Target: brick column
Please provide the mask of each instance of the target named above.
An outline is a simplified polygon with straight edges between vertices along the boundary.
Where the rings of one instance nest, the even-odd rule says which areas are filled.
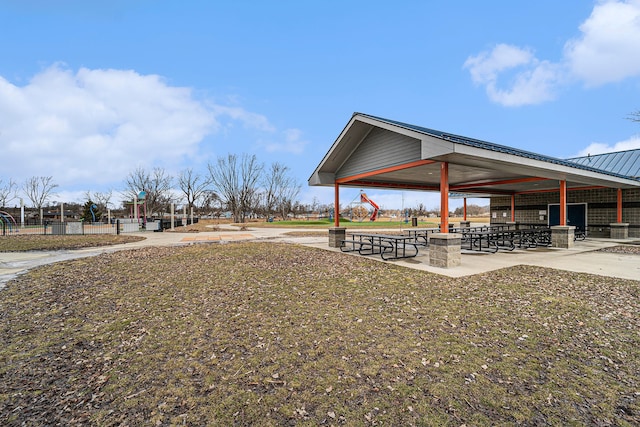
[[[458,266],[461,264],[461,235],[452,233],[434,233],[429,235],[429,260],[430,266],[445,268],[450,268]]]
[[[562,248],[567,249],[573,247],[574,243],[575,227],[573,226],[551,226],[551,247]]]
[[[342,246],[342,242],[341,241],[345,239],[346,233],[346,227],[329,227],[329,247],[333,247],[338,248]]]
[[[629,231],[629,223],[610,223],[610,238],[615,239],[627,239],[629,236],[628,229]]]
[[[505,225],[509,226],[510,229],[519,230],[520,228],[519,223],[514,221],[509,221],[505,223],[507,224]]]

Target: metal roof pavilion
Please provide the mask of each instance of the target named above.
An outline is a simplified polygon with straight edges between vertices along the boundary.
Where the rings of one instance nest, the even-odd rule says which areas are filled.
[[[636,179],[640,179],[640,149],[631,150],[579,157],[568,159],[567,160],[574,163],[585,166],[589,166],[601,170],[603,170]]]
[[[441,191],[441,164],[448,164],[448,191],[462,193],[490,195],[510,195],[531,192],[558,190],[560,181],[565,182],[568,190],[591,187],[607,187],[619,189],[640,187],[640,179],[636,176],[625,175],[626,169],[618,168],[606,169],[595,163],[559,159],[519,149],[355,112],[349,121],[309,179],[308,184],[314,186],[327,186],[370,187],[432,191]]]

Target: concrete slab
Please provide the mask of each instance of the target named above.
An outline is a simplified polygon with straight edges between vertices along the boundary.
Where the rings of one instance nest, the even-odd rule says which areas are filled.
[[[544,247],[529,249],[516,249],[510,252],[501,250],[494,254],[482,252],[463,251],[461,265],[454,268],[441,268],[429,266],[429,249],[421,248],[417,257],[407,259],[384,261],[378,256],[373,255],[366,257],[383,262],[389,262],[410,268],[422,270],[450,277],[462,277],[510,267],[517,265],[531,265],[592,274],[635,280],[640,280],[640,255],[611,253],[598,251],[604,248],[634,243],[634,239],[619,240],[591,238],[583,241],[577,241],[572,248],[567,249]],[[307,245],[329,250],[339,251],[339,249],[329,248],[326,242],[321,243],[317,241]],[[347,256],[362,256],[356,253],[343,253]]]

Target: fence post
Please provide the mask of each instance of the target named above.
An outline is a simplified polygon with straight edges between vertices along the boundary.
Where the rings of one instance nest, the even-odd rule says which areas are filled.
[[[120,235],[120,221],[118,218],[116,221],[116,234],[119,235]]]

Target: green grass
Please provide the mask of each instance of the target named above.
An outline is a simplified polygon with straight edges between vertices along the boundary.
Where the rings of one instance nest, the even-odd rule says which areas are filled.
[[[6,425],[36,424],[154,425],[434,425],[637,425],[640,421],[639,387],[640,369],[640,282],[522,266],[461,279],[451,279],[362,257],[292,245],[269,243],[233,243],[172,248],[146,248],[55,264],[26,273],[0,292],[0,421]]]

